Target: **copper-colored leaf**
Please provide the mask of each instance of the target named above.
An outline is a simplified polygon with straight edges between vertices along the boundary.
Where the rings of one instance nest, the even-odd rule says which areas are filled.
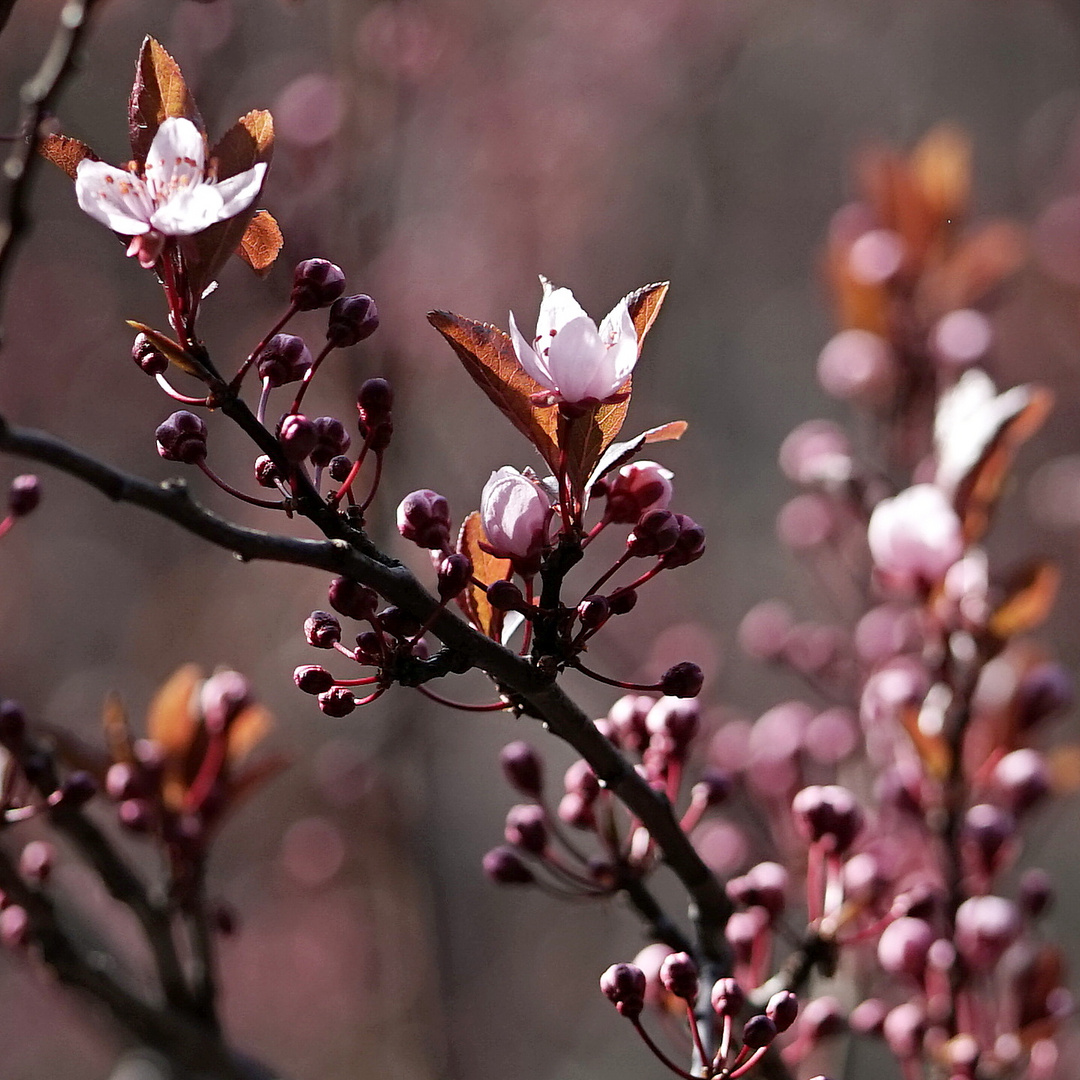
[[[224,180],[244,172],[259,163],[269,163],[272,159],[274,143],[274,129],[272,116],[267,110],[253,110],[242,117],[220,138],[210,152],[210,159],[216,163],[217,179]]]
[[[670,283],[665,281],[644,286],[629,295],[625,298],[631,318],[635,326],[640,351],[642,342],[655,320],[666,296]]]
[[[169,758],[179,760],[184,757],[198,728],[191,706],[194,693],[202,677],[200,669],[195,664],[185,664],[176,670],[158,690],[150,704],[147,717],[147,729],[149,737],[161,745]]]
[[[283,243],[282,233],[274,217],[265,210],[258,210],[247,225],[236,253],[260,276],[266,276],[281,250]]]
[[[939,780],[948,775],[951,758],[951,754],[945,738],[940,734],[926,730],[924,725],[920,725],[920,708],[916,705],[906,705],[899,712],[900,723],[909,736],[924,766],[929,774]]]
[[[954,125],[942,124],[932,129],[918,144],[911,156],[911,168],[929,212],[940,221],[960,219],[964,215],[970,196],[972,145],[970,137]]]
[[[1033,630],[1044,622],[1052,609],[1058,593],[1061,577],[1060,571],[1056,565],[1047,561],[1037,560],[1022,567],[1012,575],[1005,591],[1005,598],[994,611],[988,623],[989,632],[1003,639]]]
[[[543,393],[544,388],[527,374],[518,361],[509,336],[496,327],[442,311],[428,312],[428,320],[448,341],[472,378],[494,404],[537,449],[554,472],[557,468],[558,456],[556,440],[557,409],[536,407],[530,400],[531,395]]]
[[[100,160],[89,146],[77,139],[62,135],[48,134],[39,142],[38,149],[40,155],[61,169],[72,179],[76,178],[78,164],[85,159]]]
[[[241,760],[266,736],[273,724],[271,715],[266,708],[258,704],[250,704],[237,715],[230,726],[228,736],[228,754],[230,761],[235,762]]]
[[[614,440],[623,425],[628,406],[630,383],[629,379],[622,390],[627,396],[619,402],[594,405],[584,415],[570,418],[559,416],[558,444],[565,454],[567,476],[573,491],[584,493],[592,473],[604,452]]]
[[[458,551],[472,559],[474,576],[480,581],[487,585],[510,574],[512,563],[508,560],[498,558],[483,550],[480,544],[486,540],[479,511],[474,511],[463,521],[458,538]],[[491,607],[483,590],[471,584],[461,596],[461,605],[470,621],[485,635],[500,641],[504,612]]]
[[[127,713],[120,696],[110,691],[106,697],[103,707],[103,725],[106,744],[113,761],[131,763],[134,759],[133,742]]]
[[[1049,770],[1052,791],[1057,795],[1072,795],[1080,790],[1080,744],[1066,744],[1052,749],[1047,753],[1046,758]]]
[[[964,238],[944,263],[930,271],[920,283],[918,301],[931,318],[956,309],[969,307],[1019,269],[1027,258],[1028,246],[1026,232],[1013,222],[997,221],[988,223]]]
[[[170,117],[183,117],[193,122],[202,131],[203,123],[177,63],[155,39],[146,36],[141,47],[129,104],[129,132],[133,158],[141,164],[145,159],[154,136],[163,121]]]
[[[613,443],[607,447],[589,479],[589,486],[613,470],[627,463],[647,444],[680,439],[687,429],[687,422],[679,420],[647,430],[634,438],[620,443]]]

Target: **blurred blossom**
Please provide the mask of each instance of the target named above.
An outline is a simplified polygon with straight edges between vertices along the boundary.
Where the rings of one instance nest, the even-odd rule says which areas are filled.
[[[757,604],[743,617],[738,630],[738,642],[745,654],[755,659],[768,660],[776,659],[781,655],[794,622],[793,613],[788,605],[778,600],[769,600]]]
[[[818,358],[817,367],[818,380],[825,391],[837,399],[873,405],[883,403],[891,392],[895,377],[895,358],[892,348],[884,338],[862,329],[846,329],[835,335],[823,348]]]
[[[820,713],[807,724],[803,742],[807,754],[821,765],[835,765],[853,752],[858,744],[858,731],[856,718],[850,709],[836,706]]]
[[[714,873],[722,877],[729,876],[746,864],[750,850],[746,836],[738,826],[726,821],[714,820],[704,824],[695,831],[692,837],[694,846],[705,863]]]
[[[848,264],[852,276],[863,284],[874,285],[884,283],[898,271],[903,263],[905,254],[903,240],[897,233],[886,229],[873,229],[859,236],[851,245],[848,255]]]
[[[933,583],[941,579],[945,571],[962,556],[964,544],[960,520],[944,493],[936,485],[918,484],[878,504],[871,515],[867,533],[870,550],[877,568],[885,574],[903,584]]]
[[[796,551],[808,549],[824,543],[833,533],[836,523],[832,506],[828,499],[813,491],[795,496],[782,507],[777,518],[777,535],[782,544]]]
[[[418,82],[433,71],[448,47],[447,31],[432,19],[429,13],[416,4],[390,2],[386,1],[375,5],[359,24],[356,37],[357,52],[365,63],[374,63],[389,73]]]
[[[343,88],[336,78],[320,73],[311,73],[295,79],[280,92],[273,106],[276,135],[283,140],[305,148],[314,147],[327,142],[337,134],[344,119],[345,105]]]
[[[886,660],[899,653],[916,648],[920,645],[918,614],[910,607],[887,602],[870,609],[857,623],[854,634],[854,646],[860,658],[870,664]]]
[[[788,478],[797,483],[811,483],[829,479],[843,480],[850,474],[850,444],[847,436],[840,427],[831,421],[821,420],[811,420],[801,424],[790,433],[780,446],[779,461],[781,469]]]
[[[337,875],[345,860],[346,848],[340,829],[326,818],[310,817],[298,821],[290,827],[282,841],[281,858],[283,869],[297,882],[310,887],[318,887],[327,884]]]
[[[930,344],[935,357],[942,363],[948,365],[963,366],[977,362],[988,350],[993,340],[993,329],[989,319],[981,312],[970,309],[960,309],[948,313],[935,324],[930,335]]]

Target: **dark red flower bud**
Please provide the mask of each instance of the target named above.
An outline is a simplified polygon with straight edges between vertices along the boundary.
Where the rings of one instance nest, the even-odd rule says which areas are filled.
[[[200,417],[186,410],[181,410],[174,413],[156,429],[155,435],[159,455],[166,460],[177,461],[188,464],[194,464],[205,459],[207,452],[207,432],[206,425]]]
[[[560,819],[575,828],[585,831],[592,831],[595,827],[596,823],[591,801],[585,799],[577,792],[569,792],[561,798],[557,813]]]
[[[410,638],[417,634],[421,628],[421,622],[401,609],[395,606],[388,606],[376,615],[382,629],[391,636],[399,639]]]
[[[500,753],[500,763],[507,780],[516,790],[534,798],[539,798],[543,788],[543,768],[541,759],[532,746],[523,741],[519,740],[506,745]]]
[[[535,877],[530,869],[513,849],[508,847],[498,847],[488,852],[483,859],[483,871],[496,884],[511,885],[525,885],[533,883]]]
[[[119,802],[147,794],[145,779],[140,770],[132,764],[127,762],[116,762],[110,766],[106,774],[105,789],[108,796],[115,801]]]
[[[328,602],[333,609],[342,615],[358,620],[368,620],[376,611],[379,601],[378,595],[374,590],[367,586],[347,578],[336,578],[330,584],[328,591]]]
[[[340,455],[333,458],[329,463],[327,467],[328,474],[333,481],[340,483],[347,479],[352,469],[353,462],[346,456]]]
[[[685,952],[669,955],[661,965],[659,974],[660,980],[669,993],[692,1004],[696,1001],[698,990],[698,968],[693,959]]]
[[[437,587],[439,595],[442,600],[448,600],[460,594],[470,583],[472,577],[473,567],[471,559],[467,555],[460,553],[451,553],[439,561],[437,573]]]
[[[360,423],[368,427],[374,426],[388,419],[391,414],[393,403],[393,391],[390,383],[385,379],[376,377],[366,380],[361,386],[357,399],[358,418]]]
[[[382,634],[374,631],[366,631],[359,634],[356,639],[358,657],[363,662],[375,665],[381,662],[384,650],[384,638]]]
[[[205,724],[208,731],[214,734],[224,732],[236,718],[252,701],[251,685],[244,676],[233,670],[223,670],[214,673],[204,682],[200,695],[200,702]]]
[[[704,553],[706,545],[705,530],[685,514],[675,514],[679,529],[677,540],[673,546],[663,553],[663,563],[666,568],[673,568],[687,565],[699,559]]]
[[[351,438],[342,423],[334,417],[317,417],[313,422],[317,441],[310,455],[312,464],[318,467],[325,467],[337,456],[347,451],[351,443]]]
[[[613,616],[623,615],[629,613],[636,605],[638,597],[636,590],[629,589],[615,592],[608,598],[610,611]]]
[[[313,310],[330,305],[341,296],[345,288],[345,275],[338,266],[324,259],[315,258],[303,261],[296,266],[290,301],[300,311]]]
[[[720,1018],[737,1016],[743,1009],[745,1002],[745,994],[735,979],[729,977],[719,979],[712,987],[710,999],[713,1009]]]
[[[758,1014],[749,1018],[743,1026],[741,1039],[744,1046],[754,1050],[770,1045],[777,1035],[777,1026],[771,1018],[762,1014]]]
[[[1004,755],[994,768],[991,782],[1002,801],[1014,815],[1019,816],[1039,803],[1050,793],[1051,787],[1049,768],[1043,755],[1031,748],[1023,748]]]
[[[1017,908],[1011,901],[995,895],[980,895],[964,901],[957,909],[955,919],[955,945],[961,957],[972,969],[985,972],[991,970],[1021,933],[1022,925]]]
[[[133,361],[147,374],[154,377],[167,371],[169,362],[167,358],[143,332],[135,337],[131,352]]]
[[[348,688],[336,686],[318,695],[318,707],[324,714],[333,718],[341,718],[350,714],[356,708],[357,700]]]
[[[55,850],[51,844],[44,841],[37,840],[27,843],[20,854],[19,867],[20,874],[29,881],[39,883],[47,879],[52,869],[55,859]]]
[[[921,983],[925,971],[928,954],[936,936],[930,925],[922,919],[904,916],[890,923],[882,933],[878,943],[877,952],[878,961],[884,971],[892,975],[902,974]]]
[[[1032,667],[1021,678],[1015,694],[1015,708],[1022,728],[1029,728],[1049,717],[1071,707],[1074,697],[1072,681],[1068,673],[1060,664],[1046,662]]]
[[[271,387],[279,387],[286,384],[302,380],[311,368],[313,361],[309,348],[301,337],[290,334],[280,333],[273,336],[258,356],[257,366],[260,377]]]
[[[450,542],[450,513],[448,503],[445,497],[429,489],[420,489],[407,495],[397,507],[397,523],[400,535],[421,547],[436,550],[447,550]]]
[[[71,773],[61,784],[59,789],[53,793],[49,800],[51,805],[74,809],[86,804],[98,792],[98,785],[93,775],[88,772],[79,770]]]
[[[607,717],[612,726],[620,744],[635,753],[641,753],[649,740],[650,733],[647,724],[647,718],[656,703],[656,699],[641,694],[628,694],[616,700],[609,710]]]
[[[10,514],[15,517],[22,517],[32,512],[39,504],[41,495],[40,480],[35,474],[22,474],[14,478],[9,489],[8,498],[8,509]]]
[[[700,692],[703,682],[703,673],[699,666],[691,662],[681,662],[666,670],[660,681],[660,690],[664,695],[680,698],[696,698]]]
[[[691,796],[694,801],[702,803],[707,807],[712,807],[720,805],[726,801],[730,795],[733,785],[733,780],[731,774],[719,769],[712,768],[707,770],[692,789]]]
[[[0,745],[9,750],[16,750],[20,747],[25,736],[26,726],[26,719],[22,708],[13,700],[7,699],[0,702]]]
[[[627,548],[634,557],[646,557],[662,554],[672,549],[680,537],[680,528],[676,515],[666,510],[652,510],[641,517],[627,539]]]
[[[786,905],[789,876],[787,870],[778,863],[767,861],[756,865],[740,878],[732,879],[728,884],[732,899],[747,907],[758,907],[764,909],[773,919],[782,912]]]
[[[256,481],[262,488],[274,488],[281,477],[276,465],[268,455],[261,455],[255,460],[254,473]]]
[[[486,596],[489,604],[495,609],[505,611],[516,611],[523,610],[526,606],[523,594],[518,586],[514,583],[505,579],[498,579],[488,586]]]
[[[314,449],[318,441],[318,436],[312,420],[300,414],[291,414],[282,420],[278,436],[284,454],[287,459],[296,463],[302,462]]]
[[[317,665],[301,665],[294,670],[293,677],[294,683],[302,692],[313,695],[317,695],[325,692],[333,686],[335,681],[333,675],[326,669]]]
[[[548,832],[545,813],[541,807],[531,804],[521,804],[511,808],[505,821],[504,836],[508,843],[521,848],[535,855],[542,855],[548,844]]]
[[[601,595],[593,595],[584,598],[578,606],[577,613],[583,629],[592,630],[602,626],[607,620],[610,614],[610,608],[607,599]]]
[[[785,990],[774,994],[770,999],[766,1007],[766,1015],[774,1022],[777,1033],[785,1031],[794,1023],[799,1011],[799,1003],[797,997],[794,993]]]
[[[968,850],[977,860],[982,874],[993,874],[998,867],[1005,848],[1016,832],[1016,822],[1012,814],[991,804],[979,804],[970,808],[965,815],[962,830],[962,838]]]
[[[1018,899],[1021,910],[1031,918],[1038,918],[1047,912],[1055,897],[1055,892],[1052,880],[1046,872],[1039,868],[1031,868],[1023,872],[1019,884]]]
[[[578,759],[570,765],[566,771],[564,779],[564,786],[567,793],[577,794],[590,805],[598,797],[600,789],[599,782],[589,763],[582,759]]]
[[[699,729],[700,708],[697,702],[689,697],[666,696],[656,701],[646,716],[646,728],[654,740],[659,736],[670,740],[671,751],[679,755],[684,753]]]
[[[861,811],[850,791],[835,785],[806,787],[796,795],[792,805],[792,809],[796,824],[803,836],[812,842],[817,842],[827,837],[832,838],[832,850],[839,854],[847,850],[861,829],[863,819]]]
[[[330,312],[327,330],[327,340],[337,348],[349,347],[369,337],[379,326],[379,318],[374,300],[365,293],[352,296],[341,297],[333,302]]]
[[[341,640],[341,628],[338,619],[331,613],[317,610],[312,612],[304,624],[304,630],[306,638],[309,644],[317,648],[328,649]]]
[[[644,972],[635,965],[622,963],[613,965],[604,972],[600,979],[600,988],[621,1015],[631,1020],[637,1019],[644,1008],[647,981]]]

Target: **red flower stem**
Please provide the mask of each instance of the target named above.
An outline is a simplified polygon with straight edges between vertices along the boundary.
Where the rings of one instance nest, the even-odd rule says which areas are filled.
[[[383,459],[383,455],[381,451],[376,451],[376,462],[374,475],[371,488],[368,495],[360,506],[361,512],[366,511],[372,502],[377,492],[381,479]]]
[[[337,506],[344,494],[349,494],[351,499],[351,488],[357,477],[370,447],[370,432],[364,442],[357,459],[345,480],[337,490],[327,496],[327,501],[331,507]]]
[[[210,398],[206,397],[194,397],[183,394],[179,392],[171,385],[163,374],[157,374],[155,378],[159,386],[173,399],[181,403],[198,406],[208,406]]]
[[[630,1021],[647,1046],[658,1060],[670,1070],[685,1080],[701,1080],[701,1079],[675,1065],[659,1048],[642,1026],[639,1019],[635,1017]]]
[[[720,1045],[714,1063],[714,1067],[720,1067],[725,1063],[729,1055],[731,1044],[731,1038],[733,1030],[733,1017],[725,1014],[724,1018]]]
[[[583,549],[589,545],[601,532],[609,523],[609,519],[605,517],[598,522],[583,538],[580,545]]]
[[[369,685],[376,683],[379,679],[378,675],[371,676],[354,679],[334,680],[334,686],[343,687],[347,687]]]
[[[265,424],[265,415],[270,393],[272,388],[269,380],[265,378],[262,382],[262,387],[256,413],[259,422]]]
[[[310,384],[321,363],[334,347],[330,341],[327,344],[314,360],[311,366],[305,374],[290,410],[290,414],[297,414],[303,399]]]
[[[194,813],[198,811],[219,778],[226,759],[228,744],[227,730],[211,734],[203,759],[195,777],[184,796],[183,809],[186,813]]]
[[[29,820],[41,812],[41,807],[28,804],[20,807],[5,810],[3,814],[3,820],[7,823],[16,823]]]
[[[641,575],[634,581],[627,585],[617,588],[611,595],[616,596],[639,588],[654,577],[664,569],[664,562],[661,560],[652,568]]]
[[[613,564],[583,595],[587,596],[596,594],[603,585],[633,556],[629,549],[626,549]]]
[[[230,389],[233,393],[237,392],[248,370],[257,360],[272,338],[284,328],[299,309],[292,303],[282,317],[265,336],[239,368],[230,385]]]
[[[598,681],[621,689],[642,691],[644,692],[660,690],[660,683],[648,684],[640,684],[622,681],[606,677],[588,668],[577,657],[566,662],[570,665],[590,677]]]
[[[680,827],[684,833],[688,833],[696,827],[702,819],[707,808],[707,803],[703,798],[693,800],[680,821]]]
[[[274,502],[250,496],[233,487],[214,473],[206,463],[204,459],[197,463],[202,472],[222,489],[231,495],[249,504],[270,509],[283,509],[284,502]]]
[[[687,1016],[694,1043],[699,1060],[704,1064],[709,1061],[709,1056],[706,1051],[702,1040],[701,1035],[691,1002],[687,1001],[686,1006]]]
[[[753,1053],[745,1063],[730,1073],[731,1080],[744,1075],[762,1058],[767,1051],[768,1047],[760,1047]]]
[[[458,702],[445,698],[422,685],[415,687],[422,695],[439,704],[462,711],[473,712],[490,712],[503,711],[509,708],[508,704],[502,701],[484,704],[471,704]]]
[[[579,874],[560,859],[556,852],[546,851],[541,857],[541,861],[554,873],[561,876],[564,880],[588,891],[596,891],[597,887],[596,882],[589,879]]]
[[[10,514],[0,522],[0,538],[6,535],[12,527],[16,519],[15,515]]]
[[[809,923],[816,923],[822,916],[824,885],[823,877],[824,861],[824,852],[819,842],[814,842],[809,847],[806,877],[807,905]]]
[[[584,865],[588,865],[589,859],[578,846],[573,843],[556,814],[552,814],[546,800],[541,797],[537,799],[537,804],[544,813],[548,825],[553,835],[571,855]]]
[[[333,648],[354,662],[358,662],[357,657],[355,652],[342,645],[340,641],[335,641],[333,644]]]
[[[355,704],[358,707],[370,704],[384,694],[387,688],[385,686],[379,688],[373,693],[363,698],[354,698]]]

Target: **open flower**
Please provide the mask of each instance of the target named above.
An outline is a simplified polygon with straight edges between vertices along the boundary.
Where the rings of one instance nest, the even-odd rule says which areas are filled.
[[[207,167],[204,138],[193,122],[181,117],[169,117],[162,122],[152,141],[141,176],[88,158],[79,162],[76,173],[76,194],[80,207],[97,220],[120,234],[132,236],[127,255],[137,256],[142,267],[153,268],[167,237],[190,236],[248,210],[261,189],[267,166],[261,162],[247,170],[219,182]]]
[[[482,491],[480,513],[490,551],[499,557],[512,559],[524,571],[534,564],[546,542],[547,527],[550,517],[551,503],[543,488],[536,482],[512,467],[506,466],[492,473]]]
[[[931,484],[917,484],[878,504],[871,515],[868,527],[868,544],[876,567],[890,579],[911,585],[918,583],[937,583],[963,554],[964,544],[961,523],[948,498],[939,488]]]
[[[632,371],[638,356],[637,333],[625,298],[608,314],[598,327],[580,306],[569,289],[553,287],[549,281],[541,277],[544,293],[538,317],[535,336],[531,345],[519,331],[514,315],[510,312],[510,332],[516,356],[527,373],[550,393],[551,401],[571,405],[606,401],[619,393]]]

